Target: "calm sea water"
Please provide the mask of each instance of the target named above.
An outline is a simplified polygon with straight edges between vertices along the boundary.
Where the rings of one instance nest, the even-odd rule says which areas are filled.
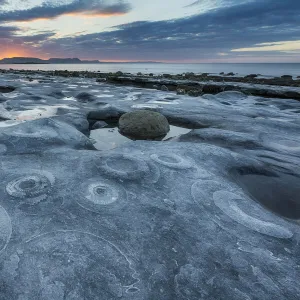
[[[260,74],[264,76],[280,76],[285,75],[300,76],[300,63],[270,63],[262,64],[264,63],[231,64],[227,63],[221,64],[171,64],[149,63],[105,63],[101,64],[62,64],[40,65],[28,64],[0,65],[0,69],[5,69],[44,70],[64,70],[75,71],[114,72],[119,71],[131,73],[136,73],[140,72],[145,73],[163,74],[161,73],[178,74],[187,72],[219,74],[221,71],[226,73],[233,72],[242,76],[250,74]]]

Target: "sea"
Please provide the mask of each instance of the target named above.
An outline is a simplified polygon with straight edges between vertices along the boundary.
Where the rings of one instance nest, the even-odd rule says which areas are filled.
[[[101,63],[97,64],[0,64],[0,69],[31,70],[43,70],[48,71],[61,70],[76,71],[107,72],[114,72],[121,71],[125,73],[130,73],[135,74],[139,72],[144,73],[152,73],[157,75],[162,74],[180,74],[188,72],[199,73],[207,73],[214,75],[221,73],[221,72],[228,73],[232,72],[239,76],[243,76],[251,74],[258,74],[267,77],[276,77],[284,75],[291,75],[294,77],[300,76],[300,63],[216,63],[186,64],[178,63],[174,64],[168,63]]]

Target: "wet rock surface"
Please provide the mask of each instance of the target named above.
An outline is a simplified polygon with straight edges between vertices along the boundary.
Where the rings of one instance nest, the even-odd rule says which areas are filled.
[[[23,76],[8,73],[0,75],[0,86],[15,86],[15,91],[1,95],[0,115],[6,117],[0,123],[0,174],[1,190],[0,213],[0,300],[117,299],[144,300],[255,299],[299,299],[300,257],[299,211],[300,145],[300,101],[258,97],[238,92],[225,91],[215,95],[209,94],[195,98],[170,92],[112,85],[87,78],[49,77],[36,74],[26,81]],[[88,136],[91,126],[100,121],[117,120],[124,113],[142,109],[157,111],[166,116],[170,124],[192,128],[190,132],[164,142],[150,141],[131,141],[113,150],[97,152]],[[95,101],[80,101],[75,97],[81,93],[89,93]]]

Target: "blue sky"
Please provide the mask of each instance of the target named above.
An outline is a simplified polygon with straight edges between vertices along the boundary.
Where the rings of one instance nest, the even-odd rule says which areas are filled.
[[[0,0],[0,57],[31,56],[44,58],[55,57],[78,57],[82,59],[96,59],[108,61],[146,61],[150,60],[174,62],[300,62],[300,0],[294,0],[106,0]]]

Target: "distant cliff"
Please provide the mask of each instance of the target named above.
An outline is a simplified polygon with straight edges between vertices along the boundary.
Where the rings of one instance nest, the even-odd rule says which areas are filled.
[[[1,64],[40,64],[47,63],[47,62],[38,58],[34,58],[20,57],[15,57],[13,58],[5,58],[1,60],[0,61]]]
[[[0,64],[83,64],[92,63],[90,64],[101,63],[97,60],[91,60],[93,61],[87,60],[81,60],[77,58],[51,58],[47,60],[43,60],[38,58],[24,57],[15,57],[11,58],[5,58],[1,60],[0,59]]]

